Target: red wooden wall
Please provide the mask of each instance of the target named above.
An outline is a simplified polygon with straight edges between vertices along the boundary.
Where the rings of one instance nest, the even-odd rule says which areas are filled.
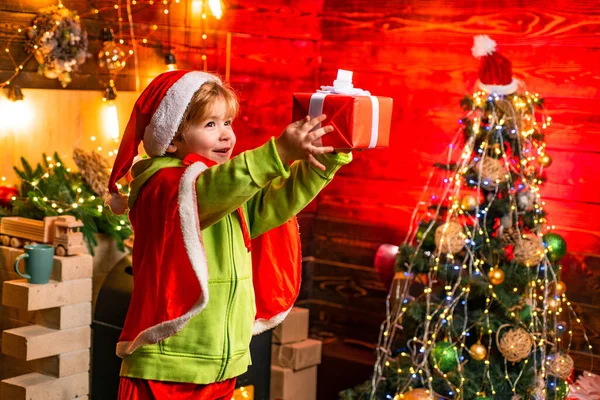
[[[354,70],[356,84],[378,94],[392,96],[395,102],[392,142],[389,149],[359,153],[352,166],[341,171],[342,179],[337,179],[321,198],[321,212],[346,218],[364,219],[399,226],[405,225],[434,161],[445,160],[446,147],[453,137],[461,111],[457,102],[473,89],[478,63],[470,51],[474,35],[485,33],[497,41],[500,50],[513,61],[514,76],[525,81],[529,89],[545,97],[548,110],[554,121],[547,135],[548,150],[554,162],[547,172],[549,178],[542,193],[548,204],[549,219],[566,238],[572,251],[600,254],[600,218],[589,218],[600,213],[600,176],[597,172],[600,164],[600,116],[597,106],[600,94],[600,3],[594,2],[501,0],[493,2],[474,1],[470,2],[429,0],[419,1],[400,1],[332,0],[326,2],[323,14],[322,63],[322,80],[328,82],[338,67]]]
[[[600,174],[600,114],[597,110],[600,97],[600,3],[594,0],[501,0],[491,1],[423,0],[272,0],[225,0],[226,11],[221,22],[192,15],[189,0],[171,6],[172,42],[179,67],[203,69],[202,54],[207,55],[207,69],[225,75],[227,31],[231,34],[231,83],[241,96],[241,117],[234,123],[240,149],[253,147],[280,133],[290,121],[292,92],[313,90],[321,84],[331,84],[338,68],[353,70],[355,86],[394,98],[391,148],[356,153],[354,163],[342,169],[329,187],[318,197],[315,224],[306,228],[307,254],[315,256],[315,262],[306,267],[311,271],[307,304],[314,305],[316,329],[329,328],[337,334],[373,342],[377,335],[386,289],[378,280],[371,263],[374,252],[380,242],[401,243],[412,211],[435,161],[444,160],[447,146],[456,131],[461,113],[458,100],[472,91],[479,62],[471,56],[472,36],[486,33],[498,42],[499,48],[513,63],[514,75],[546,99],[546,106],[554,122],[547,134],[548,150],[554,161],[542,192],[547,203],[548,219],[567,240],[570,254],[566,262],[568,294],[580,304],[585,317],[597,314],[592,305],[600,300]],[[143,85],[164,68],[163,57],[166,50],[167,22],[161,1],[139,0],[133,8],[137,39],[151,32],[154,24],[158,27],[146,44],[139,43],[140,73]],[[64,0],[65,6],[78,10],[91,37],[90,52],[95,55],[100,48],[99,31],[107,23],[117,30],[115,0]],[[4,42],[18,26],[27,25],[36,9],[56,2],[52,0],[7,0],[0,5],[0,42]],[[106,79],[91,57],[71,84],[72,89],[101,90]],[[34,62],[28,64],[18,82],[25,87],[59,87],[57,82],[37,77]],[[116,82],[121,91],[134,88],[132,59]],[[0,73],[2,77],[12,70],[12,64],[0,54]],[[600,339],[600,318],[596,320],[586,319],[594,336]],[[13,55],[21,51],[22,40],[13,42]],[[128,36],[123,35],[126,49],[130,44]]]
[[[460,99],[472,91],[477,75],[478,61],[470,55],[474,35],[487,34],[497,41],[499,50],[512,60],[514,76],[524,81],[529,89],[543,96],[554,123],[547,132],[548,152],[553,159],[542,194],[547,204],[548,220],[567,241],[570,255],[565,259],[564,279],[569,287],[568,294],[584,317],[587,331],[597,349],[600,334],[597,303],[600,298],[600,123],[600,3],[593,1],[580,2],[535,0],[525,2],[516,0],[482,1],[414,0],[392,1],[354,0],[326,0],[322,15],[321,82],[331,83],[337,68],[354,70],[355,85],[395,99],[390,149],[356,152],[354,162],[343,169],[319,197],[317,218],[329,220],[323,232],[323,253],[344,255],[323,257],[344,264],[347,275],[356,276],[346,287],[360,286],[366,295],[346,294],[345,309],[351,308],[351,316],[339,323],[349,325],[340,334],[364,340],[372,340],[363,327],[379,332],[369,319],[378,304],[383,305],[385,291],[364,274],[377,243],[386,240],[396,244],[403,240],[412,213],[435,161],[445,161],[448,145],[454,136],[461,116]],[[329,324],[337,313],[327,303],[331,298],[321,294],[316,281],[315,297],[322,296],[318,306]],[[331,267],[316,264],[315,275],[332,275]],[[589,357],[577,357],[578,368],[588,368]],[[575,350],[587,349],[581,339],[581,333],[577,333]],[[337,235],[329,233],[336,228],[331,222],[343,225]]]

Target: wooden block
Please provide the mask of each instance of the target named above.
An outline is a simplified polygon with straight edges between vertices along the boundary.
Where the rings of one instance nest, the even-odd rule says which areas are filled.
[[[57,256],[54,257],[54,265],[52,279],[58,281],[64,281],[88,278],[91,278],[93,273],[93,257],[87,253],[79,255],[63,257]]]
[[[273,343],[284,344],[301,341],[308,338],[309,318],[309,309],[298,307],[294,307],[287,316],[285,320],[273,330]]]
[[[317,366],[307,368],[297,371],[290,369],[277,366],[271,366],[271,381],[270,400],[315,400],[317,391]]]
[[[36,364],[35,369],[39,372],[46,372],[57,377],[63,377],[73,375],[84,372],[88,372],[90,369],[90,349],[85,349],[66,353],[62,353],[54,357],[37,360],[35,362]]]
[[[5,317],[0,317],[0,332],[6,330],[18,328],[31,325],[31,324],[20,320],[20,319]]]
[[[91,342],[91,327],[86,327],[74,328],[66,330],[57,330],[37,325],[31,325],[2,332],[2,353],[26,361],[48,357],[62,353],[72,352],[78,350],[89,349]]]
[[[19,314],[18,318],[23,321],[55,329],[67,329],[91,325],[92,315],[91,302],[68,305],[44,310],[40,310],[32,312],[23,310],[19,310]],[[12,309],[7,307],[7,309]]]
[[[36,360],[26,361],[4,355],[4,362],[18,368],[23,371],[34,372],[58,378],[90,371],[90,349],[85,349],[67,353],[62,353],[57,355]]]
[[[306,340],[298,342],[283,345],[275,344],[272,345],[271,360],[271,364],[286,368],[290,368],[295,371],[299,370],[320,364],[321,362],[322,343],[319,340],[307,339]]]
[[[17,360],[13,358],[5,355],[0,354],[0,381],[4,379],[10,378],[21,375],[31,373],[32,371],[21,364],[13,362]],[[5,400],[1,396],[0,397],[1,400]]]
[[[22,253],[22,250],[15,249],[3,246],[0,246],[0,281],[13,280],[22,278],[14,272],[13,264],[16,257]],[[0,287],[0,294],[2,289]]]
[[[12,265],[13,259],[11,248],[4,246],[0,246],[0,267],[4,269],[7,269]]]
[[[23,253],[23,250],[4,246],[0,246],[0,266],[2,263],[11,270],[13,269],[13,264],[17,256]]]
[[[13,307],[29,311],[45,309],[86,302],[91,302],[92,286],[92,281],[90,278],[61,282],[51,281],[47,284],[29,284],[26,280],[4,281],[3,286],[2,303],[6,306]]]
[[[89,394],[89,374],[86,372],[62,378],[55,378],[36,373],[32,373],[8,379],[1,382],[0,391],[2,399],[19,400],[52,400],[79,399]]]

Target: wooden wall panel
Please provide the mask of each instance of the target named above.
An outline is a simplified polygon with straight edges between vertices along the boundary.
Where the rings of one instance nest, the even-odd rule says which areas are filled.
[[[0,176],[6,177],[9,182],[18,183],[17,177],[13,170],[13,166],[21,167],[20,157],[24,157],[34,165],[42,161],[42,152],[51,155],[56,151],[68,167],[75,167],[72,157],[73,149],[77,147],[88,151],[102,149],[101,153],[108,158],[109,150],[118,148],[118,143],[114,143],[104,130],[103,111],[105,105],[102,101],[101,94],[94,91],[23,89],[25,100],[22,105],[26,107],[23,115],[18,116],[26,123],[21,127],[9,128],[9,122],[12,123],[14,116],[9,114],[12,106],[7,99],[0,97],[0,118],[3,122],[0,126]],[[121,92],[116,102],[120,128],[124,129],[137,96],[135,92]],[[92,141],[92,135],[97,139]]]
[[[203,20],[189,9],[189,2],[173,3],[171,10],[171,29],[172,45],[180,68],[203,68],[202,54],[207,54],[207,69],[225,76],[227,32],[231,33],[231,84],[240,97],[240,114],[234,125],[238,138],[237,152],[263,144],[269,137],[279,135],[291,120],[291,94],[295,91],[312,90],[318,82],[319,62],[320,12],[323,2],[271,2],[267,5],[256,1],[243,0],[228,3],[224,17],[220,22],[210,18]],[[90,39],[89,51],[91,56],[74,75],[68,90],[61,89],[58,80],[49,80],[36,73],[37,63],[31,60],[13,83],[23,87],[27,102],[35,111],[36,122],[26,130],[8,134],[5,129],[0,134],[3,145],[1,175],[13,179],[12,166],[23,155],[34,162],[42,149],[48,152],[58,151],[62,155],[70,154],[72,145],[97,134],[100,122],[101,92],[109,78],[97,66],[96,55],[101,47],[100,34],[102,28],[108,24],[125,42],[121,47],[127,50],[131,48],[126,20],[123,24],[123,37],[119,35],[115,1],[101,0],[93,3],[83,0],[64,1],[65,6],[78,11]],[[152,6],[145,0],[132,7],[133,17],[138,44],[140,82],[142,90],[156,75],[165,70],[164,59],[167,37],[166,19],[161,1]],[[35,1],[19,1],[10,0],[0,4],[0,43],[5,43],[19,27],[27,28],[38,9],[56,3],[48,0]],[[131,56],[125,69],[117,76],[116,85],[120,93],[118,102],[120,129],[124,129],[137,94],[125,91],[135,89],[134,60]],[[24,36],[15,37],[9,47],[16,61],[27,57],[23,50]],[[0,80],[8,78],[12,73],[12,62],[0,52]],[[64,122],[59,140],[52,121]],[[31,88],[56,88],[53,94],[31,91]],[[41,146],[23,146],[23,138],[34,139]],[[44,118],[50,118],[51,133],[41,128]],[[84,143],[83,147],[89,149],[106,145],[101,143]],[[78,89],[97,91],[86,95],[72,91]],[[149,34],[147,44],[140,40]],[[93,14],[94,7],[101,11],[97,14]],[[208,37],[204,40],[200,37],[206,32]]]
[[[226,2],[226,13],[221,21],[192,14],[189,0],[171,5],[172,45],[180,68],[203,68],[202,56],[207,55],[207,69],[225,75],[227,32],[231,35],[231,84],[240,96],[240,115],[233,125],[238,137],[237,152],[260,145],[270,137],[279,135],[291,119],[291,94],[296,91],[309,91],[332,82],[339,67],[355,71],[354,85],[394,99],[391,148],[355,153],[355,161],[343,169],[309,210],[317,215],[306,214],[302,224],[306,271],[303,303],[311,307],[313,332],[328,331],[345,337],[374,342],[383,313],[385,292],[371,264],[378,244],[399,243],[404,239],[412,211],[422,197],[423,185],[432,172],[432,163],[446,160],[448,144],[457,133],[461,98],[473,90],[478,63],[470,54],[474,34],[488,33],[498,42],[500,50],[513,61],[514,75],[526,82],[528,88],[544,96],[553,124],[547,133],[548,149],[554,161],[543,190],[550,221],[566,239],[576,264],[597,271],[596,259],[600,252],[600,225],[591,217],[598,214],[600,203],[599,179],[595,172],[600,161],[600,115],[596,109],[600,94],[600,5],[595,1],[546,0],[452,1],[432,0],[278,0],[272,1],[238,0]],[[3,175],[22,154],[33,160],[42,150],[69,153],[72,145],[98,129],[98,93],[85,96],[82,92],[60,90],[59,83],[36,75],[36,62],[30,61],[16,82],[26,87],[25,95],[33,100],[42,122],[49,118],[48,128],[38,121],[23,135],[1,137]],[[137,40],[149,35],[148,44],[138,42],[139,70],[142,88],[165,68],[163,58],[167,48],[167,20],[162,2],[139,1],[132,11]],[[114,0],[65,0],[64,5],[79,12],[90,37],[90,54],[95,55],[101,47],[100,32],[108,20],[119,35]],[[56,3],[50,0],[4,0],[0,6],[0,43],[4,43],[17,28],[28,26],[38,8]],[[116,80],[121,93],[119,109],[122,129],[135,98],[135,78],[132,58]],[[100,72],[93,56],[82,67],[69,88],[100,91],[108,77]],[[0,53],[0,80],[10,75],[12,64]],[[11,43],[11,52],[23,60],[22,37]],[[123,35],[126,50],[131,45],[125,20]],[[27,88],[59,88],[43,95]],[[436,171],[431,188],[438,188],[442,175]],[[592,304],[587,297],[576,299],[584,308]],[[53,117],[46,117],[55,103],[59,105]],[[86,149],[97,145],[84,142]]]
[[[288,79],[303,78],[318,70],[318,57],[314,49],[320,38],[322,1],[308,2],[292,1],[266,3],[250,0],[227,2],[224,17],[218,21],[210,16],[204,19],[192,10],[191,1],[172,3],[170,7],[171,27],[171,46],[176,57],[179,68],[192,69],[203,69],[202,55],[207,55],[208,70],[224,75],[226,59],[226,36],[228,31],[232,36],[231,66],[244,73],[257,73],[278,79],[283,77]],[[105,0],[90,2],[83,0],[64,1],[65,6],[77,11],[81,17],[82,25],[88,32],[90,58],[80,68],[68,88],[97,90],[105,87],[108,77],[98,68],[96,56],[102,45],[101,31],[104,26],[112,27],[117,37],[124,40],[123,49],[132,49],[124,1],[121,10],[121,16],[124,20],[119,31],[118,11],[114,9],[115,1]],[[151,5],[143,0],[132,6],[133,25],[137,41],[141,89],[156,75],[165,70],[164,57],[168,48],[167,16],[163,12],[165,7],[160,0]],[[10,0],[0,5],[0,43],[4,43],[15,34],[17,29],[29,27],[37,10],[57,3],[49,0],[23,2]],[[48,88],[61,88],[57,81],[35,76],[37,63],[31,59],[25,66],[24,71],[14,82],[25,87]],[[123,90],[135,90],[134,60],[131,56],[126,67],[117,77],[117,87]],[[10,46],[11,53],[17,62],[26,59],[27,55],[23,49],[24,33],[14,37]],[[12,62],[4,54],[0,54],[0,79],[8,79],[14,70]],[[141,40],[146,37],[149,41],[144,44]],[[208,38],[201,39],[205,32]]]
[[[324,6],[321,47],[322,61],[320,76],[322,84],[331,84],[339,67],[354,71],[354,84],[375,94],[395,98],[390,149],[355,152],[353,164],[341,169],[338,175],[319,197],[317,219],[335,222],[315,225],[313,246],[315,250],[314,276],[335,277],[341,282],[359,285],[375,300],[364,304],[375,308],[379,298],[380,310],[384,310],[384,298],[372,291],[363,277],[371,270],[376,247],[382,243],[400,244],[404,240],[413,210],[422,199],[424,185],[433,170],[433,163],[446,161],[448,146],[459,129],[458,120],[463,115],[458,102],[472,91],[477,77],[478,61],[470,55],[474,34],[487,34],[497,41],[499,49],[513,62],[513,75],[524,81],[528,89],[545,97],[547,110],[553,121],[546,138],[553,164],[547,171],[548,182],[542,188],[549,221],[567,241],[570,257],[565,262],[574,266],[565,276],[565,280],[581,280],[583,265],[593,277],[600,273],[596,260],[600,259],[600,225],[589,218],[600,212],[600,194],[597,173],[600,151],[600,115],[597,110],[600,76],[600,4],[590,1],[579,2],[536,0],[529,2],[507,0],[491,3],[478,0],[471,2],[430,0],[370,1],[364,0],[328,0]],[[334,295],[335,289],[319,287],[314,281],[315,306],[319,313],[311,322],[360,341],[369,337],[367,326],[377,334],[379,321],[353,319],[343,311],[353,303]],[[589,334],[598,336],[594,305],[600,286],[587,288],[568,284],[568,295],[575,294]],[[424,200],[432,193],[440,193],[442,172],[433,172],[433,178]],[[578,368],[585,368],[591,359],[577,355]],[[579,341],[575,348],[581,352],[585,345]],[[389,232],[383,237],[376,232]]]

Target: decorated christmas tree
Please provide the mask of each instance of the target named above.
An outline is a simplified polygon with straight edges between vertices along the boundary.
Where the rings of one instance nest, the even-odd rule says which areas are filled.
[[[577,324],[579,320],[565,295],[566,287],[561,280],[561,260],[566,252],[566,243],[548,224],[540,189],[545,180],[545,170],[551,163],[544,139],[544,132],[552,120],[544,115],[543,100],[537,94],[525,91],[523,83],[514,79],[510,61],[495,50],[497,44],[487,36],[477,36],[472,52],[481,61],[476,92],[461,102],[465,112],[458,139],[450,147],[451,154],[447,163],[435,165],[444,173],[439,195],[433,196],[425,210],[417,208],[410,231],[397,256],[396,269],[404,279],[394,281],[388,297],[386,319],[382,324],[377,351],[377,359],[372,381],[341,394],[342,399],[494,399],[498,400],[565,399],[568,391],[567,381],[573,372],[573,361],[568,354],[571,343],[570,322]]]

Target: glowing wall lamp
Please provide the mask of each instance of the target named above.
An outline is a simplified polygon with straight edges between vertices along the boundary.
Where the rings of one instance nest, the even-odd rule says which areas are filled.
[[[211,12],[215,18],[219,20],[222,17],[223,13],[223,8],[220,0],[208,0],[208,4],[211,11]]]
[[[169,51],[165,56],[165,63],[167,67],[168,70],[171,71],[177,69],[176,60],[174,54]]]
[[[105,104],[102,111],[102,117],[105,134],[114,141],[118,141],[120,134],[118,118],[117,108],[114,100],[117,98],[117,93],[114,85],[114,81],[111,79],[108,86],[105,88],[103,100]]]
[[[7,98],[2,99],[0,106],[0,129],[7,132],[21,130],[28,128],[33,120],[33,114],[29,103],[24,100],[23,92],[19,86],[11,85],[8,88]]]
[[[223,14],[223,6],[221,0],[207,0],[208,8],[213,16],[218,20],[222,18]],[[192,14],[196,15],[201,14],[203,19],[207,18],[206,17],[206,10],[207,8],[204,0],[193,0],[191,6]]]

